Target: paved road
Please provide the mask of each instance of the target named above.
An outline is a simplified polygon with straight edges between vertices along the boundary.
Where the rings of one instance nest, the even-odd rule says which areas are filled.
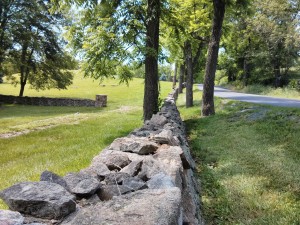
[[[215,85],[214,95],[222,98],[226,98],[241,101],[253,103],[262,104],[267,104],[276,106],[289,107],[293,107],[300,108],[300,100],[298,100],[282,98],[269,97],[260,95],[248,94],[234,92],[230,90],[216,86]],[[198,86],[200,90],[203,90],[203,86],[204,85],[200,84]]]

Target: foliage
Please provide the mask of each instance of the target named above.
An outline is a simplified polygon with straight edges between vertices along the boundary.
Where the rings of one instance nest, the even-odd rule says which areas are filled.
[[[54,88],[63,89],[72,83],[72,76],[66,69],[74,68],[75,64],[71,56],[67,55],[62,49],[62,44],[58,38],[59,25],[62,21],[61,15],[55,14],[50,14],[49,10],[51,6],[47,1],[13,1],[5,1],[2,10],[5,8],[5,13],[1,14],[1,20],[5,20],[5,24],[0,24],[4,26],[2,35],[7,38],[2,38],[3,45],[1,50],[2,54],[1,57],[6,60],[6,65],[13,65],[15,71],[7,69],[8,75],[18,72],[20,76],[20,80],[15,82],[21,83],[20,96],[22,96],[26,83],[29,82],[33,88],[37,89]],[[1,64],[2,72],[4,67]],[[0,62],[3,64],[4,60]]]
[[[291,67],[297,64],[297,60],[299,56],[300,45],[299,30],[299,1],[279,0],[271,0],[263,2],[255,0],[248,7],[238,10],[227,15],[225,28],[226,32],[222,44],[225,50],[223,56],[224,60],[220,62],[220,69],[226,69],[229,82],[233,82],[236,80],[242,81],[244,86],[256,83],[267,85],[271,84],[278,88],[288,83],[289,76]]]

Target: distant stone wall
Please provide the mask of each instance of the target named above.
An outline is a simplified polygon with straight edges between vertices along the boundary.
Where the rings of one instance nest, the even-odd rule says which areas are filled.
[[[204,224],[201,214],[198,183],[193,174],[195,163],[191,157],[183,123],[174,100],[178,93],[176,88],[165,101],[161,111],[155,115],[140,128],[133,131],[126,137],[115,139],[111,145],[95,156],[90,165],[77,173],[70,173],[62,177],[48,171],[43,172],[39,182],[25,182],[17,184],[0,192],[0,196],[7,204],[11,210],[0,210],[0,225],[2,220],[6,224],[40,224],[86,225],[93,224],[102,225],[106,224],[115,225],[200,225]],[[9,223],[15,220],[19,223]]]
[[[0,93],[0,102],[8,104],[18,104],[25,105],[46,106],[76,106],[83,107],[81,106],[90,107],[105,107],[107,104],[107,96],[105,95],[96,95],[96,100],[86,99],[63,98],[59,98],[39,97],[21,97],[9,95],[1,95]]]

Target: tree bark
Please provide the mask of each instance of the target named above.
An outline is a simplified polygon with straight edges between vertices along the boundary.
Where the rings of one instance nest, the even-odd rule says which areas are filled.
[[[145,62],[145,84],[144,95],[143,116],[145,121],[151,119],[152,115],[158,112],[159,108],[158,103],[159,92],[158,87],[158,59],[159,37],[159,31],[160,9],[160,0],[148,0],[147,16],[146,33],[146,51]]]
[[[193,70],[192,51],[192,47],[190,41],[186,41],[185,44],[185,60],[187,69],[186,84],[186,107],[192,107],[193,105]]]
[[[177,73],[178,67],[177,69],[178,65],[179,64],[175,63],[174,75],[173,80],[173,90],[176,86]]]
[[[204,83],[202,99],[202,115],[207,116],[215,114],[214,103],[214,85],[215,75],[218,58],[219,44],[221,36],[222,27],[225,11],[225,0],[213,0],[214,12],[212,31],[208,49],[208,54],[206,64]]]
[[[182,64],[180,66],[180,72],[179,79],[178,84],[179,82],[178,87],[178,91],[179,93],[183,93],[183,83],[185,70],[185,66],[186,65]]]
[[[249,65],[247,58],[248,57],[244,57],[243,60],[243,85],[246,86],[248,85],[248,81],[250,76]]]

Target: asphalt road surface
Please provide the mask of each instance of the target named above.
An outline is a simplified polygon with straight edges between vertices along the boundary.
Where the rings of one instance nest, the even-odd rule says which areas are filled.
[[[214,95],[218,97],[230,99],[247,102],[261,104],[265,104],[277,106],[286,107],[293,107],[300,108],[300,100],[298,100],[282,98],[271,97],[259,95],[249,94],[240,93],[216,86],[215,85],[214,94]],[[203,84],[199,84],[198,87],[201,90],[203,90]]]

